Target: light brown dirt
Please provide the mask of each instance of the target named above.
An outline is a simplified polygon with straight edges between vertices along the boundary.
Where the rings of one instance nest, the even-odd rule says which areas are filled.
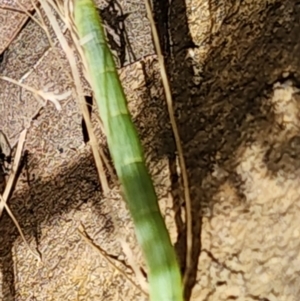
[[[1,41],[0,48],[0,53],[1,53],[7,48],[18,33],[26,21],[28,17],[24,14],[18,12],[12,11],[6,9],[0,8],[0,37]],[[4,58],[1,59],[4,60]]]
[[[186,295],[192,300],[207,301],[232,300],[297,301],[299,293],[299,163],[299,75],[300,7],[293,1],[184,1],[175,0],[170,7],[162,1],[153,3],[173,92],[175,109],[187,163],[193,206],[193,266]],[[136,277],[129,265],[129,259],[134,259],[136,266],[143,265],[128,212],[114,184],[110,196],[104,198],[101,193],[90,149],[83,142],[80,113],[73,97],[62,101],[62,111],[58,112],[50,102],[43,109],[29,93],[0,81],[0,126],[5,132],[11,144],[15,144],[22,128],[29,127],[26,145],[28,158],[9,204],[16,216],[31,246],[38,249],[42,257],[42,263],[38,263],[23,243],[11,221],[6,214],[0,219],[0,299],[5,300],[146,300],[145,296],[105,261],[103,257],[82,240],[76,230],[82,224],[92,240],[109,254],[115,257],[114,261],[137,283],[143,282],[142,276]],[[178,210],[182,201],[182,192],[176,172],[178,167],[155,55],[144,8],[139,1],[121,2],[125,13],[130,13],[125,23],[132,49],[116,47],[114,52],[119,58],[121,79],[129,101],[129,105],[143,142],[149,167],[154,180],[162,208],[183,269],[185,255],[184,214]],[[4,63],[0,63],[0,72],[38,88],[56,89],[61,92],[73,89],[67,62],[60,48],[50,50],[45,35],[35,24],[29,22],[8,49]],[[113,37],[118,36],[111,28],[112,15],[120,12],[115,7],[103,12],[108,15],[107,27]],[[126,240],[134,254],[125,254],[119,239]],[[103,138],[98,127],[95,131]],[[119,39],[119,46],[126,40]],[[95,113],[92,119],[96,127]]]

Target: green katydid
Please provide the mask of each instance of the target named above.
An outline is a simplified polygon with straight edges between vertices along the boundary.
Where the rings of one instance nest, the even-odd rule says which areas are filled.
[[[125,95],[117,73],[113,57],[107,44],[100,17],[96,10],[93,0],[74,0],[74,17],[88,70],[90,81],[103,123],[109,147],[122,190],[133,220],[138,241],[142,249],[147,266],[151,301],[183,301],[183,289],[182,280],[175,252],[159,208],[158,202],[151,178],[146,167],[142,147],[135,127],[132,122],[127,106]]]

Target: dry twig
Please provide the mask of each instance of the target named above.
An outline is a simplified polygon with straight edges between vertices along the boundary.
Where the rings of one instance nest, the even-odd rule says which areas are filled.
[[[103,166],[101,158],[99,154],[99,150],[97,140],[92,128],[92,126],[82,89],[79,72],[76,63],[74,53],[60,29],[57,21],[55,17],[47,0],[40,0],[41,5],[46,13],[46,14],[59,41],[68,59],[71,69],[77,92],[79,105],[80,105],[87,128],[90,139],[90,142],[95,161],[97,168],[99,177],[103,190],[104,194],[107,195],[109,191],[109,187],[108,183]],[[58,0],[58,5],[61,5],[59,1]]]
[[[68,91],[64,93],[60,94],[56,94],[53,92],[46,92],[42,90],[37,90],[31,87],[21,83],[15,80],[5,76],[0,76],[0,79],[4,80],[11,83],[15,84],[21,87],[39,97],[45,100],[45,103],[41,102],[41,105],[45,107],[47,100],[51,101],[59,112],[61,110],[61,106],[59,102],[60,101],[67,98],[67,97],[71,95],[71,91]]]
[[[21,132],[16,152],[12,169],[8,180],[2,197],[1,193],[0,196],[0,218],[4,209],[5,208],[7,212],[13,221],[16,226],[18,230],[20,235],[28,248],[34,257],[38,259],[38,261],[42,261],[38,253],[32,250],[30,246],[26,240],[24,235],[16,219],[7,204],[8,199],[14,186],[15,180],[16,182],[16,177],[20,162],[22,156],[22,152],[25,141],[27,131],[26,129]]]
[[[175,140],[176,146],[178,153],[179,160],[182,176],[186,208],[187,239],[186,269],[184,276],[184,286],[188,279],[190,271],[192,267],[192,243],[193,239],[192,226],[192,209],[190,195],[188,178],[187,173],[183,151],[177,126],[174,114],[173,103],[172,98],[171,91],[168,79],[165,65],[164,60],[161,49],[158,35],[149,0],[145,0],[145,3],[148,17],[150,22],[154,43],[156,50],[159,62],[162,81],[165,93],[169,116]]]
[[[116,270],[126,278],[131,284],[145,295],[148,296],[148,294],[131,279],[126,273],[115,264],[101,247],[95,245],[87,235],[85,232],[83,227],[82,226],[77,230],[82,239],[95,250],[101,255],[112,268]]]

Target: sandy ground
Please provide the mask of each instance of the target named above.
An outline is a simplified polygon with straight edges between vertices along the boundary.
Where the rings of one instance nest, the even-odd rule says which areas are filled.
[[[192,0],[184,2],[176,0],[170,6],[161,2],[153,2],[173,93],[175,110],[187,164],[193,207],[193,270],[190,275],[186,296],[191,300],[204,301],[234,300],[297,301],[300,287],[299,273],[300,259],[299,195],[300,139],[299,125],[300,7],[293,1],[206,1]],[[50,102],[44,108],[31,94],[13,85],[0,81],[0,127],[6,134],[11,145],[15,144],[22,129],[27,126],[28,132],[25,147],[27,154],[22,171],[9,204],[21,226],[32,249],[38,250],[42,259],[40,263],[27,248],[6,212],[0,219],[0,298],[5,301],[58,300],[148,300],[139,287],[145,287],[145,280],[139,268],[143,265],[128,212],[111,177],[111,194],[105,198],[102,193],[89,145],[84,145],[80,112],[73,95],[62,101],[62,111],[58,112]],[[122,14],[117,6],[108,8],[106,3],[99,4],[112,39],[118,39],[113,53],[119,58],[120,76],[128,98],[130,108],[144,145],[148,165],[152,174],[162,209],[183,270],[185,254],[185,230],[184,207],[174,144],[160,80],[157,59],[154,53],[149,26],[143,5],[138,1],[120,2],[124,14],[130,13],[123,23],[112,24],[111,20]],[[8,15],[18,12],[6,9],[9,2],[0,2],[0,18],[13,20],[15,25],[0,27],[0,35],[5,31],[6,42],[15,37],[0,61],[0,73],[18,79],[31,86],[61,92],[72,91],[73,85],[66,59],[59,46],[50,50],[44,32],[30,20],[16,37],[12,29],[24,24],[24,15],[15,20]],[[81,225],[98,249],[91,246],[80,236],[78,230]],[[94,111],[92,117],[101,145],[106,148]],[[107,262],[107,257],[111,259],[137,286]],[[122,26],[126,26],[127,36],[118,37]]]

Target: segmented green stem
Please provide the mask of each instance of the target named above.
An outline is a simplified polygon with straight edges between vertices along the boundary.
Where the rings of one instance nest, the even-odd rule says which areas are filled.
[[[159,208],[156,194],[146,166],[141,144],[135,127],[131,120],[124,92],[118,76],[113,57],[107,44],[100,17],[97,12],[92,0],[75,0],[74,7],[74,16],[87,64],[92,87],[107,137],[108,144],[121,186],[134,223],[138,241],[141,246],[148,269],[148,276],[150,287],[150,300],[155,301],[183,301],[182,281],[174,249],[171,243],[169,235]]]

